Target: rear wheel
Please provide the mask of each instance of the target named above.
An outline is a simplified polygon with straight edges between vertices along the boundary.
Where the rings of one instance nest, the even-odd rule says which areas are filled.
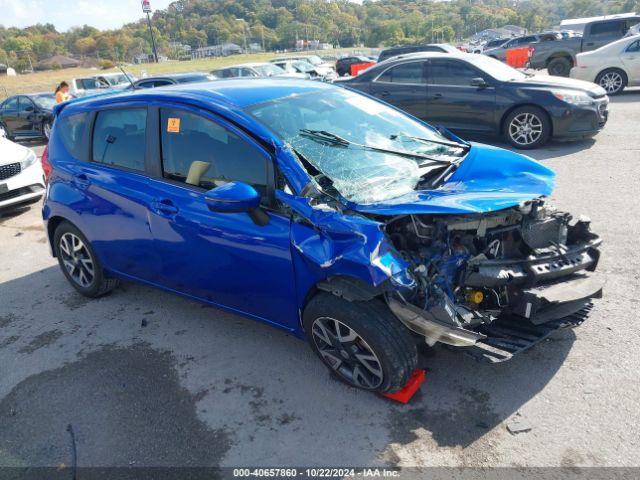
[[[4,125],[0,123],[0,138],[4,137],[10,140],[11,138],[7,129]]]
[[[595,82],[603,88],[604,88],[608,95],[615,95],[621,93],[626,86],[628,80],[626,74],[622,71],[618,69],[607,69],[600,73],[597,77]]]
[[[303,314],[303,325],[311,347],[334,375],[342,381],[357,388],[378,392],[390,392],[399,390],[406,384],[417,365],[417,353],[415,345],[408,331],[390,311],[384,303],[378,300],[363,302],[351,302],[322,291],[310,301]]]
[[[67,222],[63,222],[56,228],[54,236],[54,245],[57,258],[65,276],[72,285],[79,293],[92,298],[99,297],[113,290],[119,284],[118,279],[106,278],[103,269],[88,240],[75,226]]]
[[[568,77],[572,66],[572,63],[570,59],[563,57],[559,57],[550,60],[547,66],[548,73],[551,75],[556,76]]]
[[[44,121],[42,125],[42,131],[46,139],[49,140],[50,138],[52,127],[52,123],[49,121]]]
[[[532,106],[525,106],[514,109],[505,119],[503,129],[503,133],[505,140],[513,146],[520,149],[532,149],[537,148],[543,145],[549,140],[551,133],[551,124],[548,115],[542,109]]]

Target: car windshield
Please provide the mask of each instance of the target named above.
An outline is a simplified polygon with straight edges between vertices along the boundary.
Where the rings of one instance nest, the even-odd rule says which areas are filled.
[[[305,61],[294,61],[293,63],[292,61],[292,66],[298,71],[303,73],[307,73],[312,71],[314,70],[314,66],[309,63]]]
[[[466,145],[456,144],[433,129],[392,108],[367,97],[345,89],[336,88],[285,97],[269,102],[248,107],[247,111],[271,130],[290,146],[311,167],[309,174],[328,179],[335,190],[348,201],[364,204],[386,201],[414,191],[425,178],[442,170],[461,158],[467,151]]]
[[[102,77],[112,86],[114,86],[119,85],[125,83],[129,84],[130,83],[128,78],[123,74],[119,74],[117,75],[113,75]]]
[[[204,74],[196,74],[185,76],[177,77],[176,79],[178,83],[193,83],[210,81],[215,79],[215,77],[211,75],[202,73]]]
[[[253,67],[261,76],[267,77],[281,75],[285,73],[285,70],[276,65],[272,64],[267,64],[263,65],[260,65]]]
[[[304,60],[305,61],[311,64],[316,66],[324,62],[322,60],[319,56],[312,55],[312,56],[305,57]]]
[[[482,55],[475,55],[473,58],[472,64],[484,71],[492,77],[500,81],[510,81],[521,80],[527,77],[525,74],[515,69],[496,59]]]
[[[49,110],[53,109],[56,103],[55,96],[52,94],[41,94],[43,95],[38,95],[31,97],[34,102],[41,108]]]

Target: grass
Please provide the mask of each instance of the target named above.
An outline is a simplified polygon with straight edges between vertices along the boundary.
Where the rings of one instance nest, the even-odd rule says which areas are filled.
[[[95,75],[99,73],[117,72],[117,69],[103,70],[80,68],[74,68],[52,71],[38,72],[10,77],[4,76],[0,78],[0,99],[9,96],[22,93],[47,92],[53,92],[58,84],[64,80],[69,82],[72,78]],[[273,58],[294,54],[258,53],[260,54],[245,54],[219,58],[198,59],[187,61],[168,61],[156,64],[144,64],[127,66],[124,70],[138,77],[142,77],[145,72],[150,75],[196,71],[209,71],[222,67],[243,63],[267,61]],[[348,48],[321,52],[332,55],[351,52]]]

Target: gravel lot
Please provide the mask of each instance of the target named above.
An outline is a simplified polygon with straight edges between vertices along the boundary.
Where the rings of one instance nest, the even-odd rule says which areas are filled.
[[[598,301],[590,319],[577,330],[560,332],[543,344],[508,363],[494,366],[479,364],[463,355],[439,349],[421,361],[429,370],[422,390],[407,407],[335,382],[304,342],[258,323],[146,287],[127,283],[108,297],[90,302],[72,290],[49,253],[38,205],[0,218],[0,465],[70,465],[69,424],[74,428],[79,466],[193,466],[282,465],[495,466],[640,466],[640,359],[636,308],[640,307],[640,256],[637,249],[640,226],[635,204],[640,186],[640,92],[635,90],[612,100],[610,123],[595,140],[553,145],[531,154],[558,172],[558,185],[553,199],[558,207],[591,216],[594,228],[605,240],[599,271],[606,277],[605,299]],[[513,436],[505,426],[516,418],[528,424],[532,430]]]

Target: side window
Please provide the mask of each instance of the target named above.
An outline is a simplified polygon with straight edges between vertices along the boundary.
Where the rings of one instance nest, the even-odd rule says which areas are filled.
[[[424,73],[424,62],[410,62],[395,66],[385,71],[376,81],[381,82],[404,84],[426,84]]]
[[[83,145],[83,140],[87,122],[88,113],[80,113],[66,116],[56,119],[56,131],[59,135],[65,148],[74,158],[78,159],[85,160],[86,154]]]
[[[154,88],[156,85],[155,81],[149,80],[151,81],[147,81],[139,82],[136,86],[136,88],[148,89],[149,88]]]
[[[640,52],[640,40],[637,40],[633,42],[627,47],[626,52]]]
[[[122,167],[139,171],[144,171],[145,144],[145,137],[147,110],[143,108],[133,108],[129,109],[118,109],[101,111],[97,114],[93,134],[92,158],[94,162],[103,163],[107,165]]]
[[[18,110],[18,97],[14,97],[6,101],[2,106],[2,112],[17,112]]]
[[[24,114],[26,114],[34,111],[35,107],[33,103],[28,97],[22,96],[20,97],[19,98],[19,113]]]
[[[623,23],[618,21],[613,21],[611,22],[605,22],[593,24],[590,31],[591,36],[609,36],[617,34],[621,34],[623,29]]]
[[[444,60],[432,60],[427,66],[429,82],[430,85],[465,86],[470,86],[472,78],[483,76],[478,72],[464,63],[458,61]]]
[[[252,185],[265,199],[267,182],[267,160],[261,152],[234,133],[214,122],[201,116],[180,110],[167,108],[161,110],[161,140],[163,177],[209,190],[233,181],[240,181]]]

